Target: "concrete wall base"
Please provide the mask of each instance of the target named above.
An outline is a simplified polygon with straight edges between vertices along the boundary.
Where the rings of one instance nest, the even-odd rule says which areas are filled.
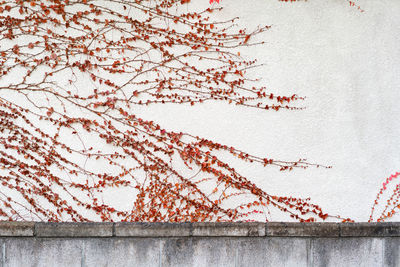
[[[172,266],[325,266],[400,266],[400,223],[366,224],[362,223],[352,224],[318,223],[311,224],[291,223],[192,223],[176,224],[154,223],[20,223],[0,222],[0,252],[1,266]]]

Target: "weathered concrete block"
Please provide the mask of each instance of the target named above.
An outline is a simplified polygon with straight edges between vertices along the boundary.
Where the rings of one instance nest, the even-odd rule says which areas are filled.
[[[346,238],[313,238],[311,241],[310,266],[332,267],[353,266],[361,266],[370,267],[383,266],[383,239],[377,238],[353,238],[350,237]]]
[[[177,238],[161,239],[161,262],[160,266],[167,267],[189,267],[220,266],[225,267],[236,266],[237,258],[237,248],[238,238],[232,238],[202,237],[193,237],[189,238]]]
[[[384,239],[384,257],[383,266],[392,267],[396,267],[400,266],[400,238],[398,237],[388,237]]]
[[[113,236],[113,223],[35,223],[35,235],[38,237],[109,237]]]
[[[44,239],[28,238],[9,238],[4,241],[4,250],[5,254],[3,258],[3,266],[12,267],[18,267],[25,266],[23,267],[38,266],[77,267],[83,266],[81,264],[81,240],[77,239],[68,239],[64,238],[58,239],[48,238]]]
[[[304,224],[304,232],[305,236],[316,237],[339,237],[340,233],[339,223],[308,223]]]
[[[339,223],[292,223],[276,222],[266,223],[266,236],[277,237],[281,236],[282,237],[339,237],[340,233]]]
[[[12,236],[16,237],[29,236],[33,236],[34,234],[34,222],[9,222],[4,221],[0,222],[0,236]]]
[[[346,237],[381,237],[385,236],[385,230],[386,226],[382,223],[344,223],[340,225],[340,228],[341,236]]]
[[[274,222],[271,222],[266,224],[266,236],[276,237],[279,236],[303,236],[303,230],[304,226],[303,224],[295,223]]]
[[[115,236],[120,237],[169,237],[190,236],[191,230],[191,223],[125,223],[115,223]]]
[[[400,237],[400,222],[390,222],[389,224],[388,222],[385,228],[385,236],[390,237]]]
[[[340,225],[341,231],[341,236],[346,237],[400,237],[400,223],[387,222],[389,223],[344,223]]]
[[[237,264],[234,266],[240,266],[244,267],[269,266],[273,267],[280,266],[307,266],[308,260],[308,256],[307,252],[309,247],[310,238],[299,238],[293,237],[289,238],[285,237],[272,237],[270,238],[241,238],[239,242],[237,256]]]
[[[160,239],[156,238],[95,238],[81,240],[83,241],[82,266],[87,267],[103,267],[124,266],[141,267],[139,266],[148,267],[160,267]]]
[[[192,235],[195,236],[265,236],[265,223],[193,223],[193,230]]]

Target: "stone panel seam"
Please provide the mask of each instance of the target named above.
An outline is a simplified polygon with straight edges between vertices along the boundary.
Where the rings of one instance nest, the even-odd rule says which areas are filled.
[[[85,242],[83,241],[81,241],[81,245],[82,243],[81,248],[81,267],[85,267],[85,263],[86,259],[85,257],[86,255]]]
[[[160,238],[159,241],[159,267],[162,267],[162,242]]]
[[[310,261],[310,241],[311,240],[307,239],[306,248],[307,262],[307,266],[309,267],[311,266]]]
[[[235,256],[234,265],[235,267],[239,267],[239,242],[236,243]]]
[[[386,240],[385,238],[381,238],[382,240],[382,244],[381,242],[382,246],[382,256],[381,261],[382,265],[381,263],[382,267],[386,266],[385,265],[385,257],[386,259],[385,254],[385,246]]]
[[[194,233],[193,225],[194,224],[190,223],[189,228],[189,237],[193,237],[193,231]]]
[[[2,265],[3,267],[5,266],[6,258],[6,248],[5,239],[2,244]]]

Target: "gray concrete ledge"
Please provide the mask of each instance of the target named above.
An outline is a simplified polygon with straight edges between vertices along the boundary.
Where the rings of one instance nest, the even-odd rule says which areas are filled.
[[[34,222],[6,222],[0,222],[0,237],[97,237],[101,238],[108,237],[318,237],[322,238],[335,237],[400,237],[400,222],[388,223],[284,223],[280,222],[260,223],[126,223],[122,222],[118,223],[56,223]]]

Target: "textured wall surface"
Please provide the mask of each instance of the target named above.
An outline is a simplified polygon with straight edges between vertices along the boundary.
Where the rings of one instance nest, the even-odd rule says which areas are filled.
[[[285,95],[297,94],[307,99],[299,105],[307,109],[296,111],[265,111],[218,103],[205,103],[199,106],[181,105],[157,105],[134,109],[134,113],[144,119],[154,121],[169,130],[186,132],[234,147],[253,155],[293,162],[301,158],[313,163],[332,165],[333,169],[313,168],[282,173],[276,168],[231,161],[237,172],[249,179],[271,195],[311,198],[311,202],[321,206],[326,213],[360,221],[367,221],[377,194],[385,178],[400,169],[400,122],[398,118],[400,113],[400,48],[400,0],[355,0],[366,11],[361,13],[345,0],[313,0],[290,3],[276,0],[224,0],[219,4],[224,10],[215,14],[215,20],[223,20],[238,17],[237,26],[251,30],[260,25],[272,25],[271,29],[259,36],[254,41],[265,41],[264,45],[244,49],[241,54],[257,60],[264,65],[249,72],[250,77],[261,78],[260,85],[266,86],[269,92]],[[109,190],[101,196],[104,202],[130,211],[135,196],[130,190],[119,192]],[[198,10],[210,7],[209,0],[194,0],[187,4],[188,10]],[[287,215],[272,210],[267,215],[269,221],[290,221]],[[292,245],[306,243],[312,247],[314,240],[299,238]],[[383,244],[381,239],[369,239],[368,244],[375,248]],[[99,164],[96,168],[109,172],[109,166]],[[32,240],[41,244],[64,241]],[[154,243],[168,244],[167,240],[158,240]],[[271,241],[267,241],[260,242],[260,248]],[[67,241],[77,245],[84,241]],[[400,221],[398,213],[392,221]],[[76,138],[76,145],[80,147],[80,141]],[[341,240],[338,244],[351,244]],[[386,198],[382,197],[381,209]]]
[[[247,1],[223,0],[219,5],[224,9],[216,15],[220,20],[239,16],[238,26],[252,29],[260,25],[271,25],[272,29],[259,36],[258,41],[266,41],[264,45],[250,48],[241,54],[254,58],[265,65],[253,70],[252,77],[262,78],[261,85],[265,85],[269,91],[279,94],[289,94],[296,93],[307,98],[301,105],[307,108],[301,111],[270,112],[217,103],[205,103],[199,106],[173,105],[150,106],[135,111],[144,118],[156,121],[166,128],[178,131],[185,131],[235,147],[254,155],[284,160],[294,160],[305,158],[311,162],[333,166],[333,169],[313,168],[283,173],[276,169],[234,162],[236,170],[250,179],[268,193],[287,196],[311,197],[312,202],[320,205],[329,214],[352,218],[357,221],[367,221],[378,190],[386,177],[399,170],[400,154],[400,121],[397,117],[400,113],[400,48],[400,0],[361,0],[355,1],[365,9],[363,13],[350,6],[346,0],[316,0],[291,3],[274,0],[252,0]],[[188,9],[208,8],[208,0],[196,0],[188,3]],[[273,211],[269,220],[288,220],[287,216]],[[121,194],[112,198],[116,202],[123,204],[128,197]],[[400,216],[393,219],[399,222]]]
[[[1,266],[163,266],[287,266],[400,266],[400,223],[368,224],[342,224],[326,223],[322,224],[278,223],[197,223],[189,224],[135,223],[64,223],[60,224],[46,223],[13,223],[1,222],[0,227]]]

